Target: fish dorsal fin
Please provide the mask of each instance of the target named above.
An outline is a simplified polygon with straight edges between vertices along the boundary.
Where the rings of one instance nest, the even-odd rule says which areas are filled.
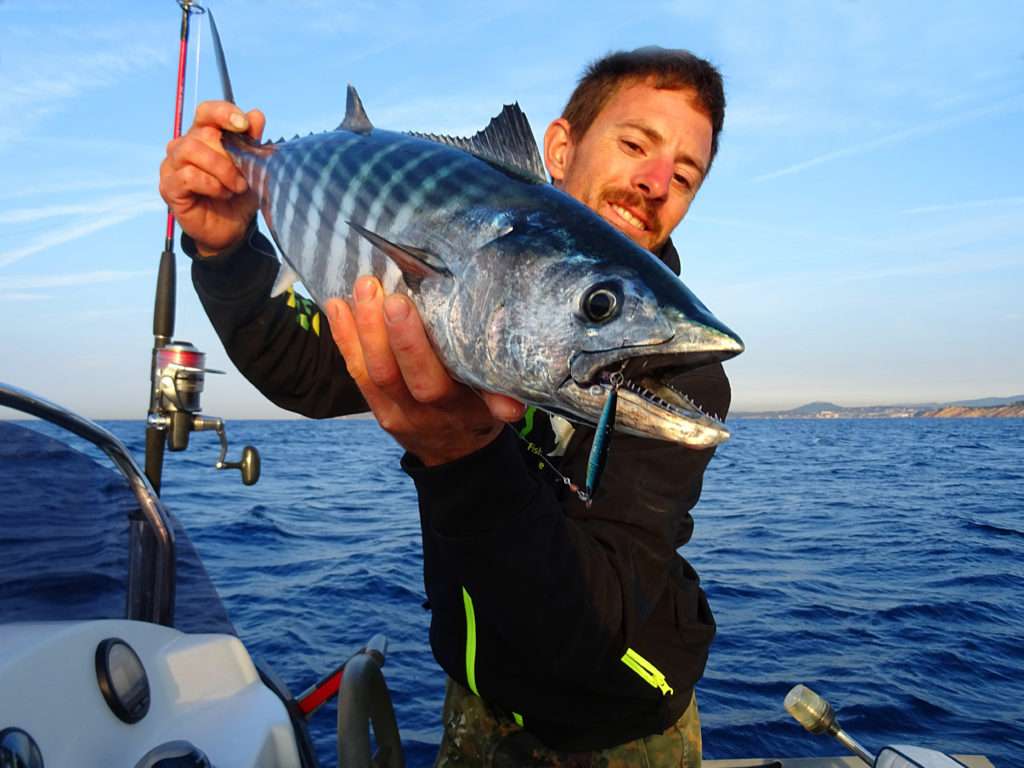
[[[503,106],[502,110],[485,128],[469,138],[412,132],[411,135],[459,148],[530,182],[543,183],[547,181],[546,170],[527,118],[517,103]]]
[[[337,128],[361,134],[367,134],[372,131],[373,126],[366,114],[360,98],[354,86],[349,84],[347,88],[346,113],[342,122]]]

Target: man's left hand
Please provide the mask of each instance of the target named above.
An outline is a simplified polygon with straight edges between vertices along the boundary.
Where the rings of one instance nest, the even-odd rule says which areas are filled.
[[[431,345],[419,315],[409,298],[399,294],[385,296],[378,280],[365,275],[356,282],[354,307],[337,298],[325,303],[333,338],[346,362],[347,368],[383,429],[428,467],[453,461],[486,446],[496,438],[506,422],[513,422],[522,417],[524,406],[513,398],[489,393],[478,393],[452,379]]]

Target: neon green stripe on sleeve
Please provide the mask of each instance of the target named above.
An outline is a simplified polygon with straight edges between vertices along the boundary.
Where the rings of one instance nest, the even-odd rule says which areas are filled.
[[[465,654],[466,666],[466,676],[469,687],[474,694],[480,696],[476,684],[475,672],[476,640],[475,612],[472,600],[467,590],[463,587],[462,591],[466,617],[466,650]]]

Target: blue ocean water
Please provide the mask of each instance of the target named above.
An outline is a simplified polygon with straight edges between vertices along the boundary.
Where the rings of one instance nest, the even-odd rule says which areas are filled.
[[[699,690],[705,757],[839,755],[845,750],[829,738],[806,733],[783,711],[782,700],[791,686],[801,681],[833,701],[845,729],[869,748],[899,742],[988,756],[996,766],[1024,765],[1024,420],[889,420],[867,421],[737,420],[732,425],[734,436],[708,468],[693,539],[682,551],[701,574],[720,628]],[[410,766],[429,765],[440,737],[439,716],[444,681],[428,650],[416,493],[398,466],[400,451],[371,421],[241,421],[228,424],[235,454],[244,442],[260,448],[264,478],[248,489],[237,475],[211,469],[218,450],[213,435],[197,435],[189,452],[166,456],[163,499],[185,525],[239,632],[253,654],[269,662],[295,692],[301,691],[380,631],[391,639],[386,670]],[[326,707],[314,717],[312,729],[323,765],[334,765],[334,708]],[[144,448],[141,422],[105,422],[140,459]]]

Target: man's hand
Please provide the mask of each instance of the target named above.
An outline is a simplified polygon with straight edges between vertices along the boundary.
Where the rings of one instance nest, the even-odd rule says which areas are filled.
[[[485,446],[496,438],[505,423],[521,419],[525,406],[511,398],[487,393],[480,395],[451,378],[433,349],[415,307],[407,297],[398,294],[385,297],[379,282],[375,278],[364,276],[356,282],[354,309],[338,298],[328,301],[326,307],[333,337],[352,376],[381,426],[405,448],[429,467],[456,460]]]
[[[160,167],[160,193],[183,230],[195,240],[201,256],[208,256],[228,248],[240,240],[257,209],[257,199],[221,144],[222,131],[244,133],[259,141],[265,125],[265,117],[257,109],[244,114],[233,104],[223,101],[206,101],[198,106],[193,124],[187,134],[171,141],[167,146],[167,154]]]

